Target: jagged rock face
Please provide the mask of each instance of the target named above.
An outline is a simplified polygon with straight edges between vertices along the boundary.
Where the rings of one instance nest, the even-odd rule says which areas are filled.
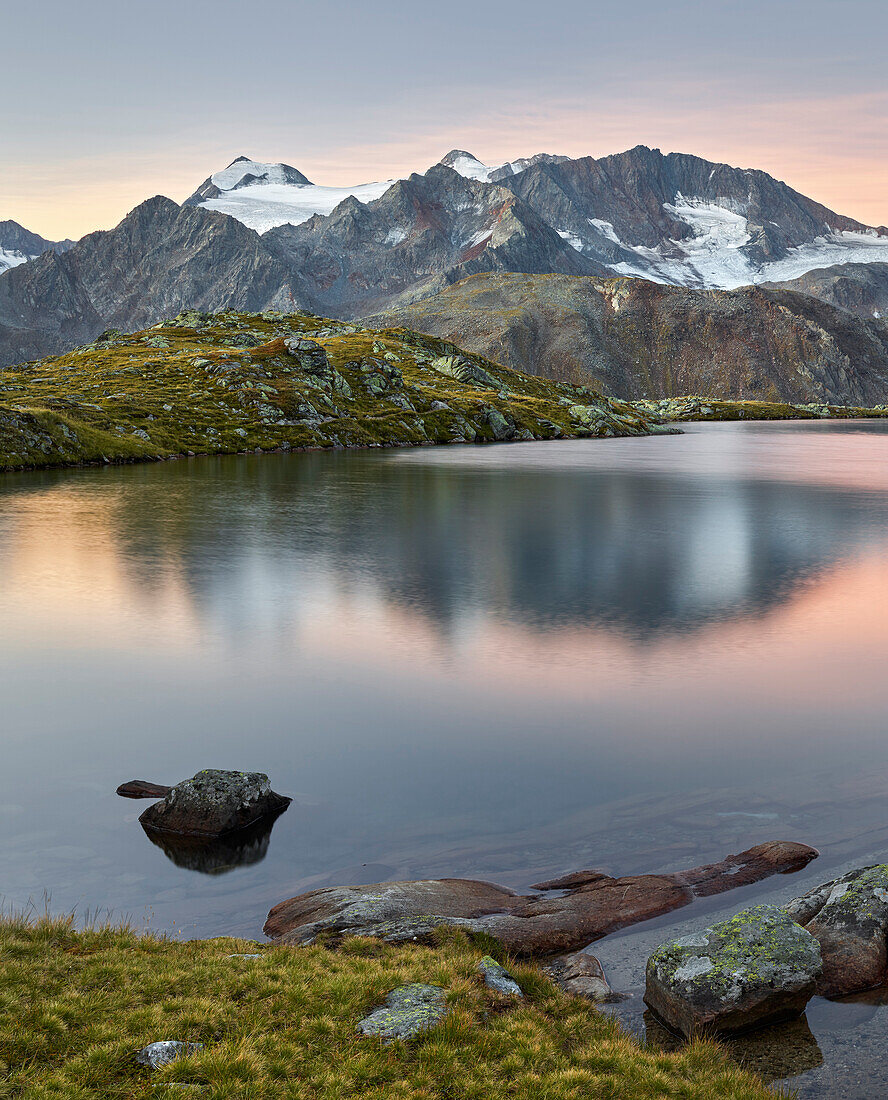
[[[371,324],[400,325],[443,338],[522,371],[561,380],[590,381],[605,392],[633,398],[693,393],[711,397],[869,405],[888,401],[888,325],[876,320],[866,321],[811,297],[753,286],[734,291],[700,291],[654,284],[643,280],[502,274],[476,276],[411,305],[388,311],[371,320]]]
[[[34,258],[48,250],[63,252],[74,245],[72,240],[52,241],[28,230],[13,220],[0,221],[0,272],[4,269],[4,253],[8,253],[13,261],[17,257],[28,259]]]
[[[770,288],[790,290],[814,297],[864,318],[888,319],[888,263],[876,263],[867,264],[855,263],[842,264],[813,270],[798,278],[778,283],[763,284]]]
[[[87,342],[106,328],[134,329],[187,307],[208,310],[232,308],[256,311],[271,308],[296,309],[288,271],[264,248],[258,235],[232,218],[195,207],[182,207],[160,196],[138,206],[113,230],[90,234],[62,255],[49,252],[0,276],[0,366]]]
[[[297,226],[281,226],[266,233],[262,240],[297,277],[300,292],[315,308],[347,315],[364,313],[405,296],[409,300],[478,271],[508,271],[590,273],[604,270],[572,249],[532,210],[506,189],[464,177],[440,164],[423,174],[396,183],[380,198],[366,205],[351,197],[339,205],[328,217],[317,216]]]
[[[641,145],[632,150],[596,160],[590,157],[560,162],[543,161],[501,181],[586,255],[607,264],[625,263],[638,273],[687,285],[730,286],[753,280],[756,268],[787,255],[787,249],[808,244],[832,232],[865,231],[863,224],[836,214],[763,172],[730,167],[685,154],[664,154]],[[711,266],[712,248],[720,238],[721,252],[715,271],[705,271],[683,245],[695,238],[708,241],[701,259]],[[659,250],[656,256],[637,249]]]
[[[813,993],[822,968],[819,942],[775,906],[757,906],[692,935],[661,945],[647,963],[645,1002],[668,1027],[688,1037],[707,1032],[733,1034],[800,1015]]]

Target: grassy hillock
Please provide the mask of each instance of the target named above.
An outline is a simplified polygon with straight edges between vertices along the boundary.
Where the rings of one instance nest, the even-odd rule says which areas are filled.
[[[484,986],[476,967],[484,952],[457,933],[443,934],[437,947],[391,946],[365,939],[346,940],[338,950],[265,946],[234,939],[180,942],[109,928],[77,932],[69,920],[0,921],[0,1097],[26,1097],[30,1100],[101,1100],[180,1094],[217,1098],[261,1100],[489,1100],[508,1097],[514,1100],[654,1100],[765,1100],[774,1093],[731,1063],[715,1045],[698,1041],[673,1054],[644,1049],[586,1001],[564,995],[532,965],[509,965],[525,992],[524,1000],[505,997]],[[406,982],[431,982],[447,990],[449,1012],[444,1022],[410,1042],[388,1045],[356,1033],[357,1022],[395,987]],[[139,1066],[134,1056],[146,1043],[166,1038],[202,1044],[204,1048],[157,1071]],[[259,954],[258,958],[230,957],[237,953]]]
[[[63,355],[0,371],[0,467],[9,469],[94,462],[126,462],[193,453],[214,454],[283,449],[374,446],[639,434],[651,429],[652,421],[628,404],[604,397],[592,390],[520,374],[440,340],[401,329],[374,331],[305,314],[203,314],[192,311],[132,335],[109,331],[92,344]],[[294,352],[286,343],[300,338],[313,342]]]

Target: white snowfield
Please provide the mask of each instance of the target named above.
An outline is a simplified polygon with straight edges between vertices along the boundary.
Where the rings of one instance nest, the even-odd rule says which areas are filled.
[[[601,236],[638,258],[608,265],[617,274],[639,277],[662,283],[699,288],[733,289],[745,285],[794,279],[815,268],[847,263],[888,262],[888,236],[880,236],[873,230],[865,232],[836,231],[824,226],[824,233],[815,240],[792,249],[781,259],[760,264],[753,261],[744,249],[752,241],[744,205],[728,197],[707,200],[678,193],[662,207],[667,214],[691,227],[691,235],[651,248],[622,241],[611,222],[598,218],[589,218],[589,237],[560,229],[558,234],[576,251],[600,254]],[[223,194],[201,204],[234,217],[261,234],[282,224],[298,225],[315,214],[327,215],[351,195],[364,204],[381,197],[396,180],[359,184],[352,187],[333,187],[290,182],[295,170],[284,165],[240,159],[210,178]],[[526,160],[488,166],[467,152],[452,153],[449,166],[465,178],[488,183],[492,174],[507,166],[514,174],[525,168]],[[393,248],[408,237],[405,228],[394,228],[385,242]],[[474,234],[471,244],[479,243],[490,230]],[[253,182],[243,182],[247,175],[260,178]],[[0,253],[0,271],[7,254]]]
[[[230,215],[261,234],[275,227],[286,224],[298,225],[316,214],[328,215],[343,201],[352,195],[364,204],[380,197],[395,181],[391,180],[362,184],[351,187],[333,187],[287,182],[285,165],[239,160],[210,178],[223,194],[200,204],[207,208]],[[253,183],[241,184],[247,174],[266,178]]]
[[[20,252],[0,249],[0,273],[22,264],[36,257],[27,256]]]

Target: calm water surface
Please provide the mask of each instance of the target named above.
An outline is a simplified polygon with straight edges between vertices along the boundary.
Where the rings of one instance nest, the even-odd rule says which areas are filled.
[[[636,993],[618,1009],[631,1026],[642,1028],[639,993],[647,950],[673,931],[757,901],[793,896],[845,867],[888,858],[888,746],[885,699],[888,614],[888,430],[880,422],[694,426],[683,437],[203,460],[124,468],[0,476],[0,693],[4,747],[0,784],[0,890],[6,906],[110,912],[184,935],[258,934],[270,904],[319,885],[443,875],[483,876],[518,888],[560,872],[592,865],[617,874],[691,867],[770,838],[803,840],[823,852],[804,874],[769,882],[596,945],[618,989]],[[135,777],[171,783],[204,767],[262,770],[295,801],[268,836],[205,860],[153,846],[136,821],[145,804],[115,797],[116,784]],[[806,1031],[744,1055],[809,1096],[873,1096],[888,1079],[882,1064],[885,1017],[878,1005],[813,1003]]]

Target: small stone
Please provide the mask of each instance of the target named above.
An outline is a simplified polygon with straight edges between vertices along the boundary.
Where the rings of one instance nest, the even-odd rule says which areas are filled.
[[[135,1056],[137,1063],[156,1069],[188,1056],[203,1048],[203,1044],[178,1041],[174,1040],[153,1042],[137,1052]]]
[[[389,1042],[409,1039],[433,1027],[443,1020],[447,1013],[445,990],[440,987],[421,983],[411,983],[394,989],[387,997],[384,1005],[375,1010],[357,1024],[357,1030],[366,1036],[378,1036]]]
[[[506,995],[523,997],[522,990],[510,973],[490,956],[485,956],[479,962],[478,969],[482,976],[486,985],[497,992]]]

